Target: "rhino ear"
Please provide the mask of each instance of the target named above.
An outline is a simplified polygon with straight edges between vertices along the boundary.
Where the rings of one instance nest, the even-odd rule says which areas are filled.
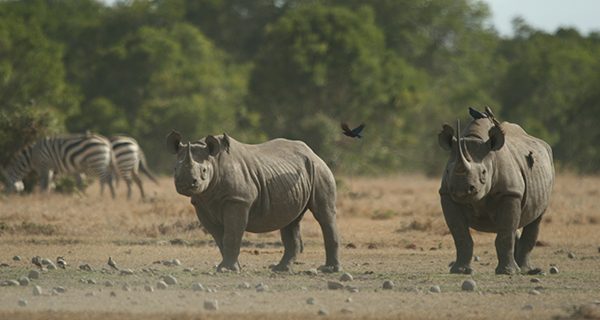
[[[438,134],[438,142],[442,149],[449,151],[452,149],[452,146],[456,139],[454,136],[454,129],[450,126],[448,124],[444,124],[443,127],[442,131]]]
[[[221,144],[219,140],[215,137],[211,135],[209,135],[205,138],[205,142],[208,148],[210,156],[216,156],[221,150]]]
[[[505,142],[505,133],[499,126],[495,125],[489,131],[489,139],[490,149],[494,151],[500,150],[503,146]]]
[[[177,154],[181,147],[182,147],[181,140],[182,137],[180,133],[174,130],[172,130],[168,135],[166,139],[166,143],[167,149],[170,153],[175,154]]]

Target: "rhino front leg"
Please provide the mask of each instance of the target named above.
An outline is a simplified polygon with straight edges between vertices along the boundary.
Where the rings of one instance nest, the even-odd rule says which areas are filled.
[[[240,266],[238,260],[243,235],[246,229],[247,225],[249,210],[246,205],[238,202],[232,202],[224,205],[222,214],[224,229],[222,248],[222,261],[217,268],[217,272],[221,272],[227,270],[238,272],[240,270]]]
[[[471,274],[473,271],[470,265],[473,254],[473,241],[469,229],[468,222],[461,206],[459,206],[447,195],[442,195],[441,200],[444,217],[454,241],[456,249],[456,261],[451,265],[450,273],[465,274]]]
[[[523,228],[523,232],[516,246],[515,258],[518,265],[521,269],[521,271],[531,274],[537,274],[541,272],[541,269],[532,267],[530,263],[530,254],[534,247],[539,233],[539,228],[542,217],[542,215],[528,225]]]
[[[496,249],[498,260],[498,264],[495,270],[496,274],[511,274],[518,273],[520,269],[515,260],[515,254],[514,254],[516,234],[521,214],[520,204],[521,202],[518,197],[504,197],[498,204],[494,217],[494,221],[497,227],[497,234],[495,242]]]

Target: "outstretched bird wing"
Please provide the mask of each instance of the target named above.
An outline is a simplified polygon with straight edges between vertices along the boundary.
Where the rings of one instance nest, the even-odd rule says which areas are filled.
[[[350,133],[351,131],[347,123],[341,123],[341,126],[342,130],[346,133]]]
[[[357,136],[357,134],[358,136],[365,127],[365,124],[361,124],[361,125],[351,130],[352,134]]]

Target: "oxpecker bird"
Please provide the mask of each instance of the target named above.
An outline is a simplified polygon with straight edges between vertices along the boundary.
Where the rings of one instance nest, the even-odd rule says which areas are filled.
[[[348,125],[345,123],[341,123],[341,127],[343,131],[342,133],[347,136],[349,137],[356,138],[362,138],[362,136],[360,135],[362,131],[365,127],[365,124],[361,124],[361,125],[353,129],[350,129]]]

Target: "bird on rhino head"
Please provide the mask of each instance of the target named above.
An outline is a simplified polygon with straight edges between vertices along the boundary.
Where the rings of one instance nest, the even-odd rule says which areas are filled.
[[[281,261],[272,268],[276,271],[289,271],[303,247],[300,232],[300,221],[307,210],[312,212],[322,229],[325,244],[326,260],[321,270],[327,272],[335,272],[341,269],[338,258],[339,239],[336,224],[336,189],[334,176],[324,162],[304,142],[276,139],[255,146],[238,142],[225,134],[221,136],[208,136],[199,141],[182,143],[180,134],[174,131],[167,136],[167,146],[170,152],[177,156],[174,174],[175,185],[178,193],[190,197],[200,221],[214,239],[221,252],[222,260],[217,269],[239,271],[240,266],[238,260],[244,231],[259,233],[280,230],[284,251]]]
[[[529,257],[538,236],[541,218],[548,206],[554,179],[553,157],[550,146],[540,139],[530,136],[518,125],[506,122],[499,123],[488,106],[485,112],[479,112],[473,109],[469,110],[473,119],[461,133],[459,120],[456,133],[450,125],[444,125],[442,132],[438,136],[438,141],[441,147],[451,153],[443,175],[439,192],[444,216],[454,240],[456,248],[456,260],[451,268],[450,273],[472,273],[470,264],[473,254],[473,241],[470,234],[469,228],[485,232],[492,232],[497,234],[495,242],[498,260],[498,264],[495,270],[497,274],[510,274],[521,271],[531,273],[536,273],[541,271],[530,264]],[[523,228],[522,236],[518,237],[518,228]]]

